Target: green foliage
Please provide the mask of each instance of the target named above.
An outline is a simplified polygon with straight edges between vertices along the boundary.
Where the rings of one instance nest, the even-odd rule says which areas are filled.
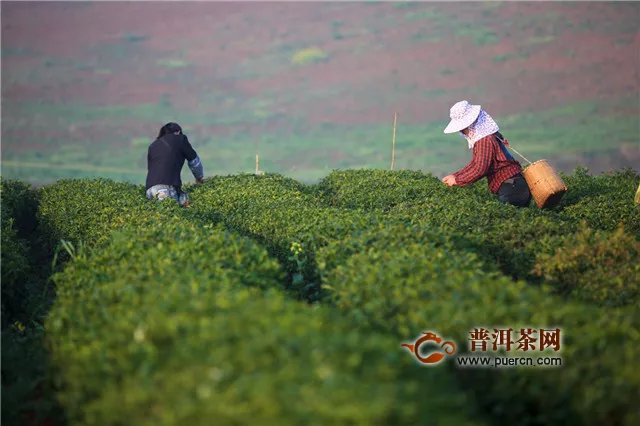
[[[185,61],[180,59],[176,59],[168,58],[157,61],[157,65],[168,68],[180,68],[187,67],[189,64]]]
[[[151,223],[159,217],[162,210],[177,211],[178,207],[177,203],[152,203],[145,196],[143,186],[102,179],[64,179],[53,185],[43,187],[38,214],[45,237],[53,247],[62,239],[68,240],[74,245],[83,242],[95,247],[107,242],[112,231],[127,226],[136,227]]]
[[[334,243],[341,254],[353,253],[336,266],[327,269],[323,281],[333,290],[330,299],[342,311],[352,316],[365,328],[377,328],[409,340],[426,328],[456,339],[459,353],[466,353],[465,343],[474,327],[512,327],[516,330],[529,327],[553,328],[560,326],[564,335],[560,354],[563,358],[563,366],[551,372],[538,369],[468,370],[458,375],[471,389],[485,410],[493,415],[498,424],[544,425],[581,424],[589,425],[612,424],[632,425],[637,416],[633,411],[640,385],[640,377],[631,366],[640,355],[639,317],[631,310],[600,311],[580,304],[563,302],[542,289],[530,288],[522,282],[514,282],[498,273],[472,252],[459,250],[438,231],[417,233],[412,227],[396,227],[389,230],[376,230],[362,236],[360,240],[345,240]],[[529,356],[549,355],[554,356],[553,352],[525,354]]]
[[[191,208],[182,210],[175,202],[148,202],[142,186],[103,180],[65,180],[41,189],[38,214],[46,240],[52,244],[64,239],[72,261],[55,278],[59,298],[46,326],[60,387],[59,396],[72,424],[208,424],[213,417],[225,424],[452,424],[470,424],[480,411],[498,424],[567,425],[634,424],[638,414],[633,409],[640,387],[640,378],[632,368],[640,355],[640,318],[636,315],[639,242],[631,195],[640,181],[632,170],[595,178],[580,169],[564,179],[570,189],[560,206],[551,211],[502,205],[481,181],[468,188],[448,188],[432,175],[409,171],[355,170],[335,171],[311,187],[277,174],[220,176],[190,188]],[[525,354],[563,356],[563,366],[555,369],[454,369],[453,359],[436,368],[420,368],[399,344],[429,328],[456,341],[461,356],[471,328],[504,326],[519,328],[563,328],[562,352]],[[3,244],[14,222],[3,219]],[[608,212],[602,208],[600,196],[611,200]],[[298,303],[293,297],[317,304]]]
[[[29,276],[33,267],[34,267],[29,239],[38,227],[35,218],[35,212],[37,208],[37,196],[35,191],[28,185],[20,181],[1,179],[1,244],[0,248],[1,252],[2,324],[4,328],[15,320],[22,319],[28,304],[28,299],[30,295]]]
[[[305,65],[325,61],[329,56],[321,49],[317,47],[311,47],[296,51],[291,60],[294,65]]]
[[[320,183],[319,189],[325,202],[334,206],[361,210],[384,211],[388,220],[410,223],[419,227],[436,227],[443,232],[465,235],[485,257],[496,262],[504,272],[516,278],[530,278],[530,271],[534,267],[535,253],[539,248],[539,239],[544,235],[562,235],[574,226],[553,212],[540,211],[532,204],[529,208],[523,209],[501,204],[488,190],[484,181],[480,181],[468,188],[448,188],[433,176],[407,171],[398,172],[375,170],[348,170],[350,171],[333,172]]]
[[[129,33],[128,33],[123,36],[123,40],[127,42],[134,43],[136,43],[144,41],[147,39],[147,36]]]
[[[47,291],[47,275],[49,271],[46,262],[48,248],[40,240],[36,215],[39,193],[22,182],[2,179],[1,205],[2,211],[1,224],[2,346],[2,420],[8,424],[25,424],[25,417],[31,416],[35,420],[42,421],[45,417],[60,419],[60,414],[54,400],[51,385],[46,376],[47,354],[42,342],[42,321],[51,299]]]
[[[630,194],[640,178],[633,170],[624,170],[609,176],[595,177],[587,174],[586,170],[578,168],[573,175],[565,176],[569,191],[561,207],[553,211],[538,210],[533,203],[529,208],[521,209],[499,203],[487,189],[483,180],[468,188],[447,188],[434,177],[411,171],[396,172],[377,170],[358,170],[334,171],[319,183],[318,190],[327,205],[364,211],[384,211],[391,220],[398,220],[422,227],[436,227],[443,232],[464,235],[483,259],[495,262],[504,273],[516,279],[525,279],[532,282],[539,282],[540,274],[531,272],[539,255],[552,253],[565,244],[564,237],[567,233],[577,232],[581,220],[587,220],[588,225],[596,229],[613,230],[622,225],[630,235],[640,235],[640,210],[633,206]],[[612,302],[618,299],[613,292],[608,292]],[[634,273],[632,268],[625,270],[624,277]]]
[[[2,217],[7,216],[13,218],[16,231],[21,238],[27,238],[37,229],[37,222],[35,218],[38,205],[38,192],[30,186],[22,181],[0,178],[1,184],[1,207]]]
[[[273,290],[282,278],[281,269],[263,248],[214,226],[197,226],[176,218],[167,218],[161,226],[126,230],[115,234],[110,244],[89,258],[78,259],[55,278],[60,297],[48,320],[49,339],[63,385],[59,397],[72,424],[114,424],[133,423],[142,425],[211,424],[211,418],[222,424],[432,424],[431,416],[436,416],[442,425],[483,424],[467,416],[469,400],[457,391],[452,377],[442,370],[419,372],[412,361],[388,350],[397,344],[392,337],[361,332],[326,308],[312,308],[287,299]]]
[[[597,302],[607,305],[617,305],[634,304],[637,300],[640,289],[640,243],[621,228],[614,233],[597,231],[585,228],[578,233],[565,237],[556,237],[556,251],[550,254],[542,252],[538,257],[535,273],[544,278],[545,283],[553,285],[562,293],[578,298]]]
[[[595,229],[614,231],[619,225],[623,225],[626,231],[640,239],[640,211],[634,203],[633,198],[634,191],[640,184],[640,175],[632,169],[624,169],[608,175],[594,176],[589,174],[586,168],[578,167],[573,174],[564,178],[566,184],[569,189],[563,200],[563,208],[561,216],[575,222],[583,220],[591,227]]]
[[[190,210],[191,214],[209,221],[223,221],[230,228],[257,239],[276,257],[283,263],[291,277],[298,276],[297,285],[290,290],[309,300],[315,300],[321,297],[318,285],[314,256],[315,250],[333,240],[354,234],[377,223],[376,215],[366,214],[322,206],[319,200],[292,180],[275,174],[259,176],[244,175],[239,178],[231,177],[218,177],[208,180],[193,190],[193,198],[197,200]],[[292,243],[301,244],[302,251],[292,258]],[[304,265],[304,269],[300,271],[300,265]]]
[[[2,327],[3,329],[18,316],[23,312],[27,293],[26,283],[31,265],[29,257],[29,249],[26,241],[18,237],[14,225],[14,219],[6,214],[2,214],[1,221],[1,281],[2,313]]]
[[[60,407],[56,405],[52,383],[48,380],[48,355],[43,343],[43,330],[40,324],[36,325],[15,322],[9,327],[3,329],[2,334],[2,416],[3,424],[37,424],[44,424],[46,419],[54,424],[64,424]],[[29,423],[24,419],[29,417],[33,418]]]
[[[386,211],[401,203],[423,200],[430,196],[435,197],[444,193],[443,185],[433,185],[436,178],[429,174],[424,174],[417,171],[353,170],[343,170],[332,172],[318,183],[318,191],[325,198],[327,203],[334,207],[353,209],[371,210],[378,209]]]

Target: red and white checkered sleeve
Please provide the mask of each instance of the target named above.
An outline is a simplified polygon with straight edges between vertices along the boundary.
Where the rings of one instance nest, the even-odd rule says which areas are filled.
[[[492,159],[495,153],[495,148],[490,137],[486,137],[476,142],[473,149],[473,157],[470,163],[462,169],[454,174],[456,181],[459,186],[467,186],[472,184],[484,177],[487,173],[490,167]]]

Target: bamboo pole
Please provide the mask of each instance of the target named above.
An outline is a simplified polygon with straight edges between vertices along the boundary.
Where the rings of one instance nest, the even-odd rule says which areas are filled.
[[[394,115],[394,126],[393,131],[392,150],[392,155],[391,166],[390,170],[394,170],[395,158],[395,148],[396,130],[397,116],[397,112],[395,112]]]
[[[517,151],[512,147],[510,146],[508,147],[512,150],[518,155],[526,161],[527,163],[532,164],[528,159],[523,156]]]

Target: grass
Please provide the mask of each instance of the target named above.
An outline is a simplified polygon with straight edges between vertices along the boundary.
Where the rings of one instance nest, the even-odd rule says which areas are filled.
[[[191,132],[189,127],[184,127],[204,163],[206,176],[252,171],[255,165],[255,154],[259,153],[261,168],[267,171],[283,173],[309,183],[323,176],[333,168],[355,168],[361,165],[385,169],[389,167],[392,132],[392,116],[389,122],[373,126],[338,126],[327,123],[312,130],[306,121],[300,120],[289,123],[295,131],[286,128],[253,135],[238,132],[222,138],[203,133]],[[496,118],[501,129],[516,149],[532,161],[589,152],[604,153],[626,142],[640,147],[640,142],[628,136],[639,133],[637,120],[632,116],[606,114],[613,108],[633,107],[634,99],[608,103],[587,102],[560,106],[551,110],[526,112]],[[146,175],[146,149],[151,138],[139,136],[132,138],[118,150],[114,150],[105,140],[79,146],[65,145],[43,156],[11,152],[3,156],[2,176],[21,178],[31,182],[48,181],[71,175],[81,177],[101,176],[141,183]],[[471,159],[464,140],[456,135],[443,135],[442,130],[447,121],[418,125],[404,125],[401,119],[396,136],[396,169],[419,169],[439,174],[455,171]],[[259,102],[243,114],[253,116],[269,109],[269,101]],[[183,181],[189,182],[193,180],[188,167],[183,167]],[[97,165],[81,161],[90,154]],[[436,90],[431,96],[442,96]],[[59,164],[52,164],[51,159],[56,159]],[[241,122],[243,117],[238,115],[237,120]]]
[[[421,28],[419,31],[411,35],[411,40],[414,42],[418,42],[433,43],[437,42],[441,40],[440,36],[430,31],[425,28]]]
[[[421,11],[411,12],[407,12],[404,16],[404,20],[435,20],[439,18],[439,13],[437,9],[426,9]]]
[[[440,89],[434,89],[430,90],[426,90],[421,93],[427,98],[431,98],[440,97],[446,95],[448,92],[444,90]]]
[[[169,111],[166,115],[166,117],[162,117],[163,108],[158,104],[139,104],[135,108],[120,106],[94,107],[89,107],[80,103],[69,102],[64,104],[43,102],[24,102],[11,105],[11,113],[17,116],[31,116],[35,115],[40,116],[57,117],[63,123],[83,122],[84,123],[96,120],[128,118],[133,118],[144,121],[157,121],[174,116],[174,111]]]
[[[556,38],[556,37],[552,35],[548,35],[544,36],[536,36],[532,37],[527,40],[527,44],[540,44],[552,42],[557,39]]]
[[[189,64],[185,61],[180,59],[176,59],[166,58],[168,59],[163,59],[156,62],[160,66],[168,68],[183,68],[188,66]]]
[[[495,55],[492,59],[494,63],[500,63],[505,62],[511,59],[523,59],[528,57],[530,53],[526,52],[520,52],[516,53],[514,52],[512,53],[508,53],[499,55]]]
[[[317,47],[310,47],[303,49],[299,50],[294,53],[291,60],[294,65],[305,65],[320,62],[327,60],[329,56],[321,49]]]
[[[147,39],[147,37],[143,35],[140,35],[127,33],[123,36],[123,40],[130,43],[136,43],[141,42]]]

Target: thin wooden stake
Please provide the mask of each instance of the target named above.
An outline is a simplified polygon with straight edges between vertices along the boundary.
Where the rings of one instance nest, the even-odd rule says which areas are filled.
[[[394,115],[394,125],[393,132],[392,151],[392,155],[391,166],[390,170],[394,170],[395,158],[395,146],[396,130],[397,116],[397,112],[395,112]]]
[[[259,161],[258,154],[256,154],[256,167],[255,174],[257,175],[259,171]]]

